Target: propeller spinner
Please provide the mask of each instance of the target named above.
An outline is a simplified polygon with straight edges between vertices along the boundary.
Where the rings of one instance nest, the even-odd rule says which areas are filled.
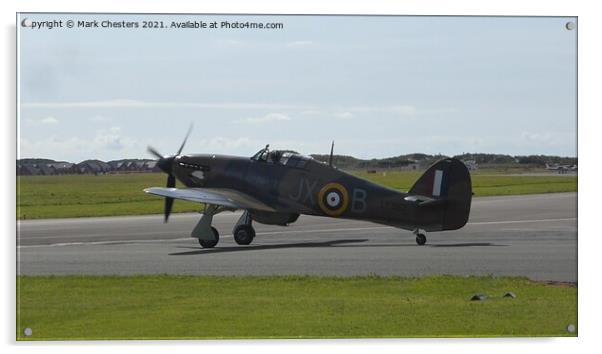
[[[160,169],[168,175],[167,179],[166,188],[175,188],[176,181],[176,177],[172,174],[173,168],[173,163],[176,157],[180,155],[183,149],[192,130],[193,125],[191,124],[185,137],[180,147],[175,155],[168,156],[164,156],[155,149],[149,145],[147,151],[158,158],[157,164]],[[167,222],[173,206],[174,199],[170,197],[165,197],[164,216],[164,222]]]

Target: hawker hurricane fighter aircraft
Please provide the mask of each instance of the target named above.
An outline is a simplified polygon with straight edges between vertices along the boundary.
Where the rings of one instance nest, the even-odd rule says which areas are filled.
[[[295,222],[300,214],[369,221],[413,231],[418,245],[426,244],[425,231],[439,231],[459,229],[465,225],[469,217],[472,195],[470,175],[465,165],[457,159],[448,158],[438,161],[427,170],[407,193],[402,193],[351,175],[332,166],[332,148],[329,165],[291,151],[269,150],[269,145],[251,157],[241,157],[207,154],[181,155],[185,140],[175,155],[165,157],[149,146],[149,151],[159,158],[157,166],[168,175],[166,188],[160,187],[146,188],[144,192],[165,197],[164,219],[167,223],[175,198],[204,204],[205,208],[199,221],[192,231],[191,236],[198,239],[201,246],[205,248],[215,247],[219,240],[218,230],[211,226],[213,216],[218,212],[240,210],[244,211],[233,230],[233,237],[239,245],[249,245],[256,235],[251,222],[285,226]],[[175,188],[176,178],[187,188]]]

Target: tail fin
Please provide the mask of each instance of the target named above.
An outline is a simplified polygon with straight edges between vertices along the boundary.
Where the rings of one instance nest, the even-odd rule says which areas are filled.
[[[460,160],[452,158],[448,158],[439,161],[433,165],[423,174],[409,191],[409,195],[413,195],[425,197],[426,201],[420,203],[421,209],[425,209],[420,218],[424,226],[433,225],[432,229],[447,230],[453,230],[458,229],[464,226],[468,220],[470,210],[472,195],[472,190],[470,174],[466,166]]]

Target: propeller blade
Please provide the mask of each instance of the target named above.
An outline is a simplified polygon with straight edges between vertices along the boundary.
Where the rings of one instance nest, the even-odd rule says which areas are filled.
[[[147,151],[159,159],[158,165],[162,170],[168,174],[167,183],[167,188],[175,188],[176,182],[176,177],[172,173],[172,165],[176,157],[181,153],[192,130],[194,124],[191,124],[185,137],[180,147],[175,156],[167,156],[165,157],[152,147],[148,146]],[[174,199],[175,198],[167,197],[165,198],[164,217],[164,222],[167,223],[173,207]]]
[[[192,130],[193,128],[193,124],[191,123],[189,127],[188,131],[181,145],[176,154],[176,157],[178,154],[179,156],[182,151]]]
[[[156,150],[153,147],[149,146],[147,147],[147,151],[155,156],[159,159],[163,158],[163,156]]]
[[[168,177],[167,182],[167,188],[175,188],[176,180],[175,176],[170,174]]]
[[[174,200],[173,198],[167,197],[166,199],[165,197],[164,218],[164,222],[167,223],[169,216],[171,212]],[[168,177],[167,182],[167,188],[174,188],[176,183],[176,179],[175,176],[170,174]]]
[[[165,199],[164,220],[165,223],[167,223],[171,212],[174,200],[174,198],[168,197],[166,198]]]

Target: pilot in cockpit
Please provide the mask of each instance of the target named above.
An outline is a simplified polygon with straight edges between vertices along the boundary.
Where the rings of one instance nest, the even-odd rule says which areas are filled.
[[[269,156],[272,163],[280,163],[280,160],[282,156],[282,151],[276,150],[275,151],[271,151]]]

